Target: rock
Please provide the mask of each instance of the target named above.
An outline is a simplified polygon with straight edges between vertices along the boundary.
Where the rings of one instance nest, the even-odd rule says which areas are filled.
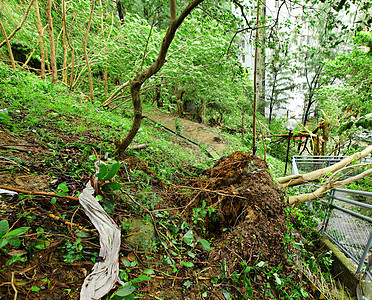
[[[152,247],[152,243],[154,236],[155,231],[154,227],[152,223],[138,218],[132,218],[123,223],[124,228],[127,229],[127,234],[124,241],[127,245],[135,250],[146,251],[151,251]]]

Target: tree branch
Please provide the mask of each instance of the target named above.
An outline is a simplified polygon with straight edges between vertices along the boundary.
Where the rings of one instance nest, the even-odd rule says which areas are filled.
[[[175,0],[171,0],[170,3],[170,7],[171,21],[172,21],[176,20],[177,16],[176,15],[176,5]]]
[[[334,188],[340,187],[361,179],[371,174],[372,174],[372,168],[369,169],[355,176],[346,179],[341,181],[335,181],[329,180],[322,185],[322,186],[312,193],[298,195],[296,196],[291,196],[287,198],[288,204],[292,204],[297,203],[304,202],[316,199],[321,197],[326,193]]]
[[[27,8],[23,18],[20,24],[14,29],[12,33],[8,35],[8,40],[9,40],[21,29],[24,24],[26,20],[31,7],[34,1],[35,0],[31,0]],[[0,43],[0,48],[6,44],[6,40],[5,40]]]
[[[276,179],[279,183],[278,187],[282,189],[292,186],[294,186],[314,181],[324,176],[329,173],[334,173],[334,172],[343,168],[349,165],[352,161],[363,158],[372,152],[372,145],[366,147],[363,151],[356,153],[353,155],[345,158],[339,162],[331,166],[321,169],[305,174],[292,175],[278,178]]]

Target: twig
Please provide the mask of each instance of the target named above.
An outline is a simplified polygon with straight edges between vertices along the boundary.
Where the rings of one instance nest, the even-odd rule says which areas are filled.
[[[231,194],[225,193],[218,191],[208,189],[204,188],[199,188],[188,186],[178,186],[171,183],[165,182],[162,183],[166,184],[171,185],[177,188],[185,188],[190,189],[203,191],[217,194],[223,196],[228,196],[243,199],[248,200],[248,198],[238,195]]]
[[[8,190],[13,191],[24,194],[33,195],[39,195],[43,196],[54,197],[63,198],[76,201],[79,201],[79,199],[71,196],[64,196],[53,193],[41,192],[34,191],[30,191],[14,188],[8,186],[2,185],[0,185],[0,188]]]
[[[14,291],[15,291],[14,300],[18,299],[17,298],[18,292],[14,283],[14,272],[12,272],[11,281],[11,285]]]
[[[188,207],[193,203],[200,194],[202,191],[200,190],[194,197],[185,207],[181,213],[181,215],[183,215]]]
[[[27,172],[26,173],[30,174],[30,170],[27,168],[17,163],[11,159],[5,157],[1,157],[1,159],[4,159],[10,162],[11,163],[16,165],[22,169],[23,169]]]

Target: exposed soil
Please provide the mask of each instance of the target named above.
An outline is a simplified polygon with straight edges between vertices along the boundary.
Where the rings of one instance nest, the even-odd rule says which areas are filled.
[[[146,269],[154,270],[151,280],[139,283],[136,292],[142,295],[142,299],[226,299],[227,293],[235,299],[242,299],[246,294],[251,299],[286,299],[284,295],[291,295],[292,286],[299,287],[303,284],[298,273],[288,260],[283,239],[287,231],[284,207],[264,161],[249,154],[236,152],[230,156],[222,158],[211,168],[198,177],[178,179],[173,183],[163,182],[145,162],[134,156],[125,156],[120,159],[126,162],[128,174],[122,169],[119,174],[125,189],[139,201],[150,201],[158,234],[153,239],[153,248],[146,251],[134,251],[122,240],[120,269],[125,270],[124,280],[133,280]],[[0,220],[6,219],[13,228],[24,226],[31,227],[22,241],[21,246],[15,249],[7,245],[8,255],[0,250],[0,299],[13,299],[17,292],[17,299],[78,299],[81,284],[93,265],[92,258],[98,256],[99,244],[96,232],[77,202],[66,199],[58,199],[55,204],[50,197],[25,195],[21,194],[17,197],[0,197]],[[94,152],[83,153],[81,148],[65,142],[94,143],[92,136],[76,137],[72,135],[66,136],[54,129],[65,145],[52,154],[34,134],[23,136],[0,131],[0,168],[0,185],[32,191],[54,191],[60,182],[66,182],[69,189],[68,194],[74,196],[82,190],[90,175],[82,173],[79,180],[67,175],[62,168],[67,162],[83,163],[83,158]],[[148,215],[126,197],[124,193],[118,193],[115,200],[116,204],[112,218],[120,225],[132,217],[151,219]],[[142,170],[149,178],[150,189],[136,185],[129,178],[130,170]],[[78,251],[72,246],[79,241],[77,234],[83,232],[76,227],[84,228],[85,235],[80,240],[84,250]],[[25,261],[18,261],[6,267],[6,262],[16,254],[24,254]],[[184,240],[185,235],[191,228],[194,235],[194,245],[187,245]],[[286,283],[279,287],[272,271],[277,269]],[[207,252],[198,241],[201,237],[211,242],[211,250]],[[193,266],[187,266],[183,262],[192,262]],[[174,263],[169,264],[168,253]],[[124,236],[126,232],[123,224],[122,229]],[[192,166],[183,166],[192,170]],[[66,221],[76,224],[71,226]],[[58,160],[64,163],[59,166]]]
[[[208,151],[214,158],[218,158],[222,155],[227,143],[218,133],[214,132],[211,128],[204,124],[192,122],[192,121],[168,114],[167,114],[156,109],[152,110],[144,113],[145,116],[151,120],[162,125],[167,128],[193,142],[201,144],[203,146],[205,146]]]

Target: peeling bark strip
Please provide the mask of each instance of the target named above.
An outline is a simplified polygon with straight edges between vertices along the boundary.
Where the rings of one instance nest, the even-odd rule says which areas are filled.
[[[356,153],[353,155],[345,158],[339,162],[331,166],[321,169],[305,174],[292,175],[284,177],[281,177],[276,179],[279,183],[278,188],[284,189],[288,187],[302,184],[314,181],[324,176],[329,173],[333,173],[349,165],[352,161],[361,159],[365,157],[372,152],[372,145],[366,147],[363,151]]]
[[[149,78],[158,72],[164,64],[167,52],[173,40],[177,30],[184,20],[191,12],[194,8],[205,0],[197,0],[191,1],[187,7],[183,10],[178,18],[176,18],[175,4],[175,0],[170,0],[171,15],[172,19],[162,42],[158,57],[154,63],[146,70],[137,73],[133,80],[130,83],[130,88],[133,106],[134,116],[133,124],[131,129],[125,138],[115,143],[117,152],[122,152],[127,148],[132,141],[141,125],[142,113],[142,103],[139,96],[142,84]]]

